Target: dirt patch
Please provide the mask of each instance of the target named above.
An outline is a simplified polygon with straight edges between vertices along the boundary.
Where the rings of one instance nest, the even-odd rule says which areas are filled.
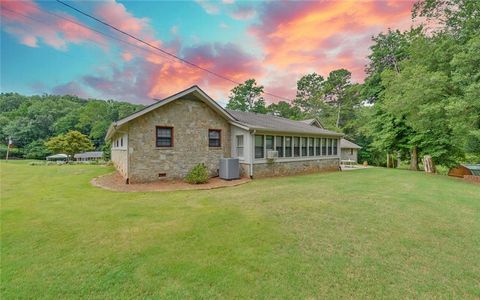
[[[113,191],[126,192],[137,192],[160,191],[196,190],[203,190],[220,188],[240,185],[252,181],[248,178],[243,178],[229,181],[218,178],[211,178],[208,183],[195,185],[196,184],[190,184],[180,180],[166,180],[147,183],[126,184],[124,178],[117,172],[104,175],[95,178],[90,181],[92,185]]]

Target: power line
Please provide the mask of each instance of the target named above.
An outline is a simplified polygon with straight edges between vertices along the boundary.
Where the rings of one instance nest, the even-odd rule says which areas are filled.
[[[195,67],[216,77],[230,82],[239,85],[241,83],[234,80],[225,76],[205,68],[198,65],[169,52],[146,41],[133,35],[118,28],[79,9],[65,2],[60,0],[55,0],[59,3],[77,12],[98,22],[108,27],[129,37],[139,42],[159,51],[164,54],[174,58],[192,67]],[[264,94],[281,99],[288,101],[292,100],[284,97],[283,97],[264,91]]]

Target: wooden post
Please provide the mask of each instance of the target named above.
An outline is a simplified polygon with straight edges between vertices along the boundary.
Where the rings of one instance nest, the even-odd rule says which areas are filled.
[[[426,173],[435,173],[435,168],[434,164],[430,155],[425,155],[423,159],[424,169]]]

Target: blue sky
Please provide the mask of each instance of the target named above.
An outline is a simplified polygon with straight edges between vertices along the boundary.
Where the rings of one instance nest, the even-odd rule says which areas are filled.
[[[229,0],[215,2],[197,1],[110,1],[90,2],[72,1],[68,3],[134,35],[155,44],[165,50],[239,83],[253,77],[270,92],[289,99],[295,95],[296,82],[301,76],[314,71],[326,77],[333,69],[346,68],[352,72],[352,80],[361,82],[372,36],[390,27],[404,29],[410,26],[411,1],[388,1],[282,2],[244,2]],[[155,98],[162,98],[192,85],[197,84],[223,104],[234,84],[168,58],[152,49],[141,50],[145,45],[131,46],[115,39],[121,39],[130,43],[136,42],[54,1],[1,1],[1,91],[28,94],[73,94],[83,97],[120,100],[148,104]],[[81,24],[115,37],[114,39],[97,33],[77,24]],[[274,96],[266,101],[279,101]]]

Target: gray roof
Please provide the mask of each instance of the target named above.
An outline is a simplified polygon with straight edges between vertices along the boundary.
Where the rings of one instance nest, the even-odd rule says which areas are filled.
[[[74,155],[74,158],[102,158],[103,156],[103,152],[99,151],[91,151],[93,152],[89,152],[79,153]]]
[[[474,165],[470,165],[464,164],[463,166],[465,167],[471,171],[473,175],[480,176],[480,164]]]
[[[252,129],[263,130],[273,132],[298,133],[301,134],[313,134],[337,136],[341,136],[344,134],[313,126],[304,121],[297,121],[267,114],[260,114],[249,112],[243,112],[227,109],[225,110],[239,122]]]
[[[340,148],[353,149],[361,149],[362,147],[352,142],[342,138],[340,141]]]
[[[66,158],[64,159],[68,158],[68,155],[67,154],[56,154],[52,155],[45,157],[48,159],[52,159],[61,158],[59,159]]]

